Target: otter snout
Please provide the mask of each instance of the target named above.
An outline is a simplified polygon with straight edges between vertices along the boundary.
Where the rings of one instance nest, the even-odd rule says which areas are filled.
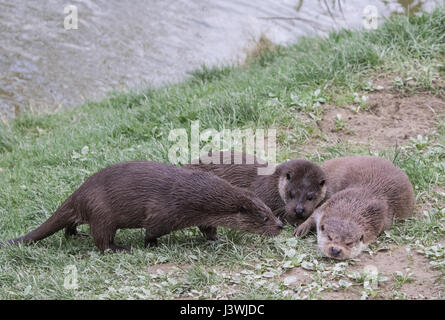
[[[300,205],[296,207],[295,212],[298,218],[302,218],[302,216],[304,212],[304,207]]]
[[[334,247],[330,247],[329,252],[332,257],[340,257],[338,256],[342,253],[342,249]]]

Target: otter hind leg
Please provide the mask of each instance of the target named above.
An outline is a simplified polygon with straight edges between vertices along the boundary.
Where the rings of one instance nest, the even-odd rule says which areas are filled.
[[[88,237],[89,235],[88,233],[82,232],[77,230],[77,226],[76,225],[72,225],[65,228],[65,237],[68,238],[73,237],[77,237],[81,238]]]
[[[217,229],[216,227],[202,226],[198,226],[199,229],[203,234],[206,238],[208,240],[212,241],[216,241],[219,239],[217,235]]]

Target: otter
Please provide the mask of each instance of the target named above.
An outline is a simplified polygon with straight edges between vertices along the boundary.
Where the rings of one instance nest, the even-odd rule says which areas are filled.
[[[237,152],[233,151],[219,151],[215,154],[211,152],[207,153],[205,157],[219,160],[219,164],[203,162],[201,157],[184,166],[185,168],[210,172],[226,180],[235,186],[250,190],[266,204],[282,221],[292,224],[299,224],[309,217],[325,197],[326,189],[324,171],[315,163],[305,160],[290,160],[277,165],[273,171],[266,175],[258,175],[258,169],[268,167],[268,163],[260,158],[244,153]]]
[[[413,215],[414,207],[414,193],[412,185],[406,173],[395,166],[389,161],[381,158],[369,156],[352,156],[328,160],[322,166],[327,176],[327,199],[320,207],[316,209],[312,216],[297,228],[294,234],[298,236],[305,236],[311,229],[316,228],[317,234],[318,246],[322,253],[328,257],[338,259],[346,259],[355,257],[384,231],[391,227],[394,219],[403,220]]]
[[[189,170],[168,164],[145,161],[130,161],[112,165],[95,173],[70,195],[48,220],[35,230],[21,237],[8,241],[9,245],[24,242],[35,242],[43,239],[64,228],[67,237],[79,234],[75,228],[81,224],[89,224],[91,234],[95,244],[102,252],[110,248],[113,252],[130,250],[114,244],[114,237],[118,228],[146,228],[145,247],[155,245],[158,237],[186,227],[197,226],[210,241],[216,239],[216,227],[221,226],[269,236],[278,235],[283,227],[282,223],[262,201],[249,191],[232,186],[226,181],[210,173]]]

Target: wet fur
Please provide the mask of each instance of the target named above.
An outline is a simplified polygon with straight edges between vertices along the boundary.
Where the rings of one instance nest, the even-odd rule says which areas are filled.
[[[89,224],[94,243],[102,251],[108,249],[118,251],[126,249],[114,244],[114,237],[117,229],[126,228],[146,228],[145,245],[155,245],[158,237],[179,229],[198,225],[201,231],[211,240],[216,239],[216,226],[222,226],[270,236],[276,235],[282,230],[282,224],[265,204],[250,192],[236,187],[210,173],[188,170],[167,164],[144,161],[134,161],[115,164],[101,170],[90,177],[72,194],[64,202],[49,219],[39,227],[24,236],[8,241],[9,245],[24,242],[33,242],[41,240],[64,228],[66,236],[77,235],[76,227],[81,224]]]
[[[219,164],[209,163],[204,163],[201,158],[193,160],[191,165],[186,165],[185,168],[204,171],[211,172],[238,187],[249,189],[269,206],[275,214],[283,220],[292,224],[300,223],[310,216],[314,210],[321,202],[324,198],[326,190],[323,184],[325,180],[325,175],[322,169],[316,164],[306,160],[291,160],[283,163],[276,166],[272,173],[268,175],[258,175],[258,168],[266,167],[267,163],[257,157],[243,153],[239,153],[231,151],[219,151]],[[304,210],[302,214],[296,214],[296,206],[301,206]],[[313,195],[313,200],[309,201],[306,198],[309,193]],[[205,156],[210,157],[215,156],[210,152]],[[291,193],[293,198],[289,197]],[[215,159],[218,160],[217,154]]]
[[[400,169],[394,166],[390,161],[376,157],[366,156],[355,156],[351,157],[339,158],[326,161],[322,166],[327,176],[327,201],[318,208],[311,219],[309,219],[296,230],[295,235],[303,236],[316,226],[320,249],[328,256],[333,256],[329,253],[332,247],[341,249],[342,254],[335,258],[350,258],[357,255],[370,243],[374,241],[382,232],[390,227],[395,219],[402,220],[411,216],[414,208],[414,195],[413,188],[406,174]],[[350,248],[345,244],[349,242],[355,243]],[[328,234],[333,240],[327,239]],[[362,234],[363,240],[359,241]],[[321,230],[322,225],[325,230]]]

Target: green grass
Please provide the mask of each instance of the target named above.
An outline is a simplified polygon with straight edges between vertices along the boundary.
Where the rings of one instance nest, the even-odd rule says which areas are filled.
[[[369,82],[382,77],[406,79],[411,76],[417,85],[409,90],[402,81],[393,88],[403,95],[423,91],[444,98],[443,69],[445,62],[445,7],[440,7],[431,13],[408,17],[398,15],[371,32],[345,30],[333,33],[326,38],[313,37],[300,39],[294,46],[259,49],[247,64],[240,66],[204,67],[192,73],[190,79],[180,84],[128,93],[112,93],[104,100],[85,104],[72,110],[49,114],[26,113],[6,124],[0,124],[0,239],[5,240],[22,235],[43,222],[89,176],[101,168],[120,161],[146,159],[167,162],[169,146],[168,135],[171,129],[185,128],[189,131],[191,121],[200,120],[201,129],[248,128],[278,128],[278,161],[299,155],[296,151],[318,135],[315,120],[322,119],[325,105],[348,105],[354,98],[354,93],[369,89]],[[220,241],[207,243],[196,229],[183,230],[161,238],[159,248],[143,249],[143,234],[141,230],[120,230],[116,241],[133,246],[130,254],[100,254],[90,238],[65,240],[61,232],[37,244],[0,248],[0,299],[50,299],[175,298],[318,298],[324,291],[337,290],[340,280],[352,281],[336,262],[322,258],[315,247],[315,238],[293,239],[290,226],[278,237],[271,239],[229,230],[219,230]],[[445,184],[444,170],[445,126],[444,122],[425,140],[416,140],[397,150],[380,150],[378,154],[389,159],[406,171],[415,187],[418,216],[396,225],[378,240],[373,248],[388,244],[410,246],[423,252],[444,275],[443,248],[437,245],[444,240],[444,197],[436,188]],[[369,153],[368,149],[347,144],[320,143],[319,153],[307,156],[316,162],[348,154]],[[280,278],[286,270],[298,267],[313,269],[307,286],[286,287]],[[66,289],[64,267],[75,265],[79,275],[79,289]],[[180,266],[170,273],[151,273],[148,266],[167,263]]]

